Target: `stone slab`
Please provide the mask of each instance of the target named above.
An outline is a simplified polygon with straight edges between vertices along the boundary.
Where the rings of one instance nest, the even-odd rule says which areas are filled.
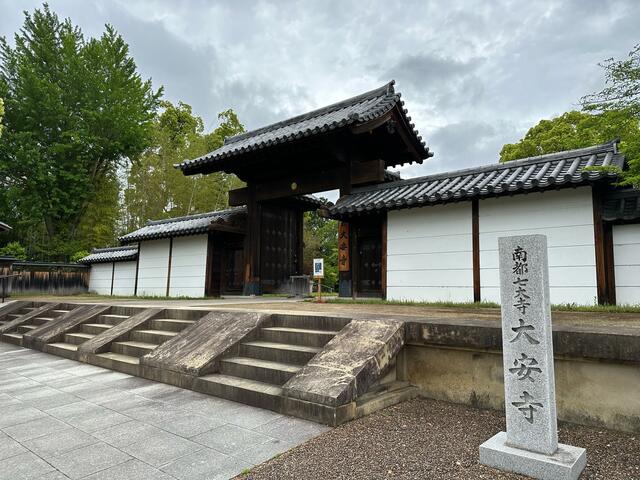
[[[586,452],[583,448],[559,444],[556,452],[551,456],[511,447],[506,444],[507,437],[506,432],[500,432],[480,446],[480,463],[501,470],[529,476],[541,480],[577,480],[586,465]]]
[[[11,331],[24,324],[28,324],[31,320],[35,318],[43,315],[49,311],[57,308],[60,305],[56,303],[50,303],[41,306],[34,310],[29,313],[15,319],[1,326],[0,327],[0,335]]]
[[[283,386],[283,394],[287,397],[334,407],[345,405],[367,391],[386,371],[404,344],[404,321],[386,319],[384,320],[354,320],[345,327],[305,366]]]
[[[64,334],[81,324],[86,322],[112,308],[106,305],[83,305],[72,309],[67,313],[55,319],[40,326],[24,335],[24,346],[30,348],[43,349],[45,344],[61,340]]]
[[[140,364],[144,366],[167,370],[189,375],[200,376],[216,370],[216,362],[228,351],[270,319],[270,315],[256,312],[221,312],[215,311],[206,315],[196,322],[140,359]]]
[[[118,340],[135,328],[146,322],[159,316],[164,310],[160,308],[149,308],[131,316],[125,320],[83,343],[78,347],[78,360],[85,362],[90,354],[102,353],[109,350],[111,343]]]
[[[0,306],[0,321],[4,320],[8,315],[21,309],[30,306],[31,302],[23,301],[11,301]]]

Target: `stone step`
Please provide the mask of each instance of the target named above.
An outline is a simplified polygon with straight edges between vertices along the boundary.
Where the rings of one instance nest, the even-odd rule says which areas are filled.
[[[112,325],[116,325],[130,317],[128,315],[108,314],[102,314],[97,317],[97,322],[100,323]]]
[[[121,354],[113,352],[107,352],[94,355],[91,361],[92,364],[131,375],[140,375],[139,366],[139,357]]]
[[[419,395],[419,389],[411,385],[407,382],[395,381],[381,389],[366,393],[356,400],[356,418],[362,417],[387,407],[415,398]]]
[[[27,313],[10,313],[12,314],[8,314],[6,318],[10,321],[14,320],[17,318],[19,318],[25,315]]]
[[[254,358],[271,361],[302,365],[308,363],[322,348],[314,347],[257,340],[246,342],[240,344],[240,356]]]
[[[28,332],[37,328],[37,326],[35,325],[22,325],[18,327],[17,328],[17,332],[23,334]]]
[[[52,317],[36,317],[31,320],[33,324],[38,325],[42,325],[52,321],[56,318]]]
[[[279,386],[253,380],[221,374],[210,374],[196,379],[194,383],[194,390],[241,403],[276,411],[280,411],[282,400],[282,388]]]
[[[10,343],[21,346],[22,344],[22,340],[23,336],[21,333],[17,333],[13,332],[15,333],[8,333],[2,334],[1,339],[5,342]]]
[[[323,330],[307,329],[288,327],[281,327],[269,327],[260,329],[260,336],[262,340],[270,342],[303,345],[315,347],[322,347],[338,333],[337,331]]]
[[[48,313],[52,313],[56,315],[57,316],[61,316],[69,312],[71,310],[57,309],[52,309],[54,310],[49,310]]]
[[[172,338],[179,333],[173,331],[159,330],[148,330],[134,330],[130,332],[129,337],[130,340],[140,342],[159,345]]]
[[[150,352],[159,346],[156,344],[134,341],[123,341],[121,342],[113,342],[111,349],[112,352],[134,357],[140,357]]]
[[[75,359],[78,345],[64,342],[58,342],[54,343],[48,344],[44,347],[46,352],[67,358]]]
[[[103,324],[91,323],[89,324],[81,324],[81,332],[89,334],[98,335],[113,327],[109,324]]]
[[[273,325],[277,327],[284,327],[308,329],[321,330],[339,331],[350,322],[350,318],[323,316],[275,314],[272,315]]]
[[[179,332],[196,322],[191,320],[167,319],[162,319],[155,319],[150,321],[150,325],[151,329],[168,331]]]
[[[302,366],[285,363],[270,361],[246,357],[230,357],[222,360],[220,364],[220,372],[225,375],[234,376],[266,383],[278,385],[282,385],[300,370]]]
[[[64,335],[65,341],[67,343],[76,345],[80,345],[88,340],[96,336],[93,334],[78,332],[73,333],[69,333]]]

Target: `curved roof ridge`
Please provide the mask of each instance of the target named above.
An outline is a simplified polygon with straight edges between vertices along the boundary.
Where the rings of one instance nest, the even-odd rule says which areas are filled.
[[[226,209],[208,212],[169,218],[165,219],[153,220],[147,220],[146,225],[157,225],[170,223],[174,223],[182,221],[186,221],[213,216],[216,216],[232,212],[237,210],[247,208],[244,206],[240,206],[236,207],[230,207]]]
[[[280,121],[246,132],[231,137],[225,138],[224,145],[232,144],[243,139],[257,135],[318,116],[370,99],[395,93],[394,86],[396,80],[391,81],[380,87],[344,100]]]

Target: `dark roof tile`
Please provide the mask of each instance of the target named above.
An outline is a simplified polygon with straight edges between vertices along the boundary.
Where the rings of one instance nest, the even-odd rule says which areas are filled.
[[[364,212],[380,210],[388,210],[455,201],[468,200],[472,198],[553,188],[563,185],[574,185],[607,179],[615,179],[616,173],[603,170],[591,170],[586,167],[601,167],[614,166],[622,169],[624,165],[624,156],[618,152],[616,141],[601,145],[502,163],[381,184],[354,190],[352,194],[340,198],[334,207],[329,210],[331,215],[337,217]]]

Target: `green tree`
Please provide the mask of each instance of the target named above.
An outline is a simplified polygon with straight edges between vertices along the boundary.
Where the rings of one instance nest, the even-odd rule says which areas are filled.
[[[102,183],[116,175],[117,169],[146,149],[150,142],[152,125],[162,89],[154,91],[150,81],[141,79],[124,39],[108,24],[101,37],[85,39],[80,29],[68,19],[62,20],[45,4],[42,10],[36,9],[32,14],[25,12],[24,26],[15,36],[15,46],[11,47],[3,37],[0,41],[0,95],[5,101],[4,131],[0,141],[0,170],[6,202],[21,221],[22,232],[37,232],[35,243],[52,258],[65,258],[76,250],[78,229],[87,208]]]
[[[26,260],[27,256],[25,247],[18,242],[17,241],[9,242],[9,243],[0,249],[0,256],[10,256],[14,257],[19,260]]]
[[[201,118],[193,114],[191,106],[181,102],[176,105],[166,102],[162,102],[163,111],[153,123],[153,142],[151,147],[147,149],[138,161],[132,163],[128,177],[128,185],[125,191],[125,207],[127,214],[127,230],[141,227],[149,219],[158,219],[205,212],[228,207],[228,190],[240,184],[239,180],[234,176],[220,172],[208,175],[184,176],[181,171],[174,168],[174,164],[181,162],[186,158],[196,158],[220,147],[226,137],[243,132],[244,128],[232,110],[221,112],[218,116],[221,124],[210,133],[205,135]]]
[[[2,121],[4,113],[4,103],[1,97],[0,100],[0,135],[2,134],[2,130],[3,126],[2,125]]]
[[[304,212],[304,224],[303,237],[304,241],[303,262],[303,272],[312,276],[312,264],[314,258],[324,258],[324,277],[323,284],[337,290],[338,282],[338,222],[334,220],[321,217],[316,211]]]
[[[634,185],[640,185],[640,156],[638,147],[640,140],[637,130],[637,126],[640,121],[640,44],[637,44],[628,55],[626,59],[620,60],[610,58],[599,64],[605,70],[605,87],[599,92],[581,98],[581,103],[585,111],[605,114],[609,113],[628,118],[629,123],[635,121],[635,137],[621,137],[627,145],[622,145],[629,164],[629,171],[623,178],[623,184]]]
[[[501,162],[561,151],[585,147],[607,142],[617,138],[621,139],[620,149],[626,154],[628,159],[637,161],[640,157],[640,124],[639,120],[623,111],[612,110],[594,114],[585,112],[571,111],[550,120],[542,120],[528,131],[521,140],[513,144],[505,144],[500,153]]]

